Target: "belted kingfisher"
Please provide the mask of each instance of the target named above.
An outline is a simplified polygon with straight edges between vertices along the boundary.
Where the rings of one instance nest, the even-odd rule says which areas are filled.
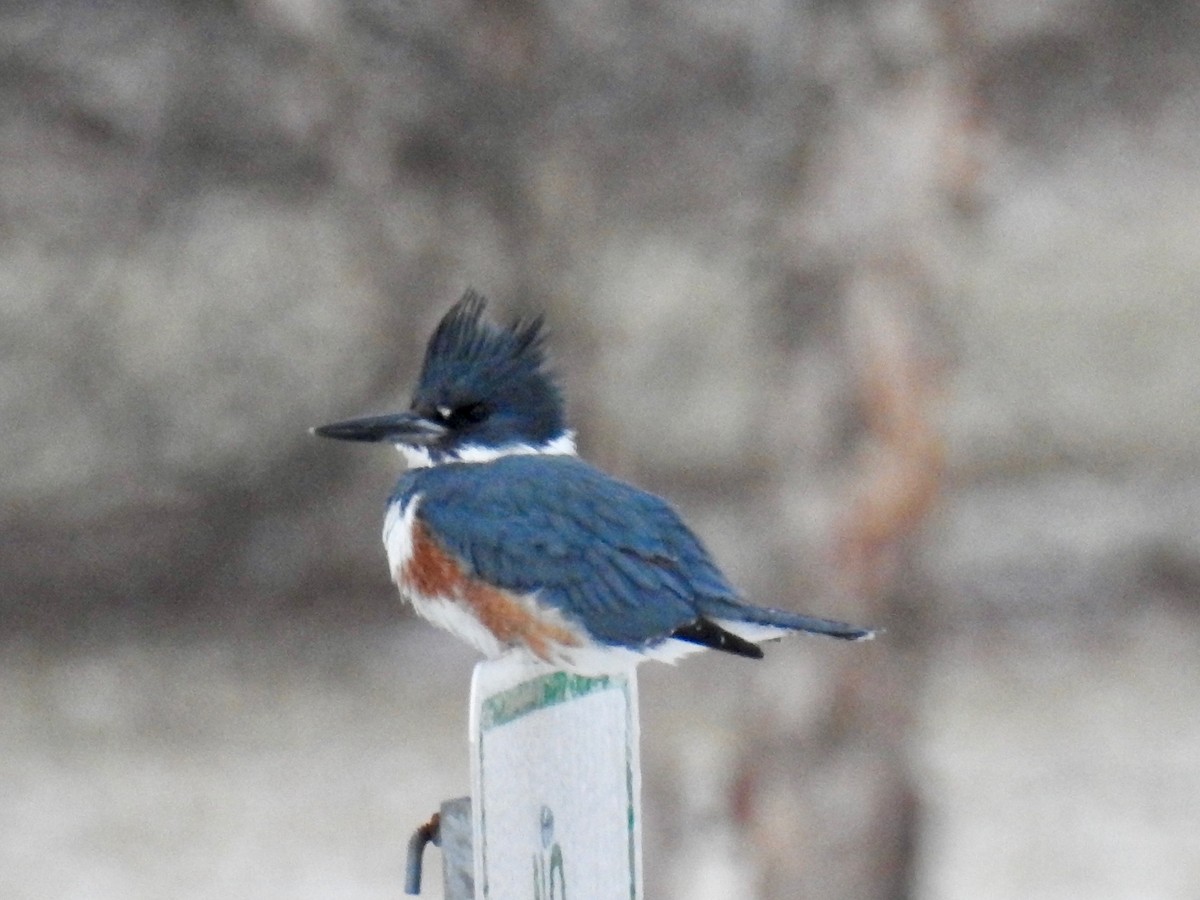
[[[744,603],[691,530],[665,500],[607,475],[577,457],[573,432],[566,427],[561,392],[545,366],[541,317],[502,328],[484,319],[486,299],[470,290],[439,322],[427,346],[422,370],[408,411],[335,423],[314,429],[317,435],[344,440],[393,443],[410,465],[387,501],[383,538],[392,577],[419,614],[495,658],[511,650],[578,673],[609,672],[650,658],[672,661],[690,651],[708,647],[752,658],[763,657],[757,643],[795,630],[857,641],[874,636],[871,629]]]

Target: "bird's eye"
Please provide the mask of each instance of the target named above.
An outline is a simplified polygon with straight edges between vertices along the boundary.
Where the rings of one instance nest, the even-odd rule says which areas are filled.
[[[451,424],[459,426],[478,423],[486,417],[487,413],[486,406],[479,401],[458,406],[451,411],[450,420]]]
[[[487,410],[484,404],[480,402],[473,402],[455,406],[445,405],[439,405],[434,408],[432,417],[436,419],[440,424],[450,428],[458,428],[480,422],[487,416]]]

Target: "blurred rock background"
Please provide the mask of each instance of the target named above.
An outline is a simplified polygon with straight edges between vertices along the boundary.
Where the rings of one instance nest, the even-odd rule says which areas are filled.
[[[648,894],[655,897],[1192,898],[1200,878],[1199,452],[1200,318],[1200,16],[1192,2],[873,0],[784,4],[258,0],[223,2],[8,3],[0,7],[0,412],[6,425],[0,486],[0,895],[8,897],[395,897],[407,830],[466,785],[465,702],[472,656],[396,604],[378,544],[378,515],[399,463],[392,454],[315,443],[307,426],[403,404],[430,326],[468,284],[485,291],[501,316],[545,310],[585,454],[608,469],[672,497],[753,599],[885,625],[887,638],[865,648],[787,641],[758,666],[712,657],[643,672]]]

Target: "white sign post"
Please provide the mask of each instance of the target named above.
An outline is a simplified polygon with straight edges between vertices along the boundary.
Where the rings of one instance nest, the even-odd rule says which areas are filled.
[[[637,900],[642,900],[640,776],[636,674],[631,670],[600,676],[580,676],[542,666],[502,659],[478,664],[473,675],[471,704],[472,786],[476,900]]]

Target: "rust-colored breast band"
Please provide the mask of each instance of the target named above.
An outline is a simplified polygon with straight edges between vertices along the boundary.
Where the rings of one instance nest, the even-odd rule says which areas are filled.
[[[523,644],[536,656],[550,662],[552,645],[578,646],[580,641],[574,632],[537,614],[535,607],[504,590],[468,576],[455,558],[442,548],[419,519],[413,524],[412,553],[403,573],[404,579],[417,593],[430,598],[441,597],[463,604],[503,645],[512,646]]]

